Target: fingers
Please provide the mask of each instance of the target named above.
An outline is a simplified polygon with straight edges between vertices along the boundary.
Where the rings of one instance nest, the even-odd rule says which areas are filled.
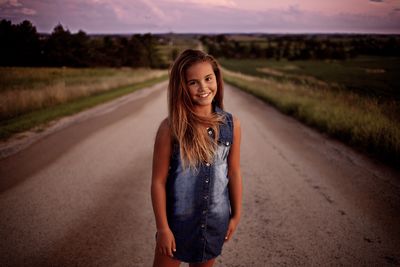
[[[230,238],[232,230],[229,228],[227,232],[225,237],[225,241],[228,241]]]
[[[175,239],[173,239],[172,238],[170,247],[168,247],[168,255],[171,257],[175,256],[173,254],[176,250],[176,248]]]
[[[163,255],[172,257],[173,255],[172,256],[171,248],[168,246],[164,246],[166,247],[161,248],[160,253]]]
[[[164,231],[157,235],[156,244],[157,252],[165,256],[174,257],[173,253],[176,251],[176,246],[175,239],[171,231]]]
[[[174,256],[173,253],[176,252],[176,245],[174,241],[173,241],[170,246],[168,246],[158,247],[157,251],[161,254],[167,256],[173,257]]]
[[[172,246],[170,246],[167,248],[167,252],[168,254],[167,255],[171,257],[173,257],[172,248]]]
[[[157,250],[159,254],[167,256],[168,256],[172,255],[170,254],[170,250],[168,246],[157,246]]]
[[[172,244],[172,248],[173,252],[176,252],[176,244],[175,239],[173,239]]]
[[[232,236],[234,231],[235,231],[235,226],[231,224],[228,226],[227,234],[226,232],[225,238],[225,242],[230,240],[231,236]]]
[[[160,246],[158,249],[159,253],[162,255],[164,255],[164,248]]]

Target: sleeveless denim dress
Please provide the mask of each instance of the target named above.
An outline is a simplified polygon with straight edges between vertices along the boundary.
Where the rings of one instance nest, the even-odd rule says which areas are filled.
[[[228,185],[228,164],[227,159],[233,139],[233,122],[232,115],[215,106],[215,112],[224,115],[226,121],[219,128],[218,146],[214,160],[212,163],[205,162],[195,170],[191,168],[183,169],[180,157],[179,145],[174,143],[170,163],[169,172],[167,182],[167,216],[169,225],[174,235],[176,243],[176,251],[173,256],[180,261],[191,263],[200,262],[204,262],[220,255],[229,223],[231,212]],[[210,129],[206,129],[211,138],[214,132]]]

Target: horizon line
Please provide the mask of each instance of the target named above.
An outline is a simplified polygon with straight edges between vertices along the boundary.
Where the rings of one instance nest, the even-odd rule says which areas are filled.
[[[244,35],[400,35],[400,32],[343,32],[337,31],[339,32],[325,32],[321,31],[311,32],[256,32],[258,31],[252,32],[228,32],[230,31],[224,32],[176,32],[172,31],[158,32],[145,31],[125,33],[121,32],[108,33],[94,32],[90,32],[90,33],[80,29],[74,33],[81,31],[89,35],[127,35],[144,34],[165,35],[169,34],[173,35],[174,34],[179,35],[183,34],[188,35]],[[49,35],[53,32],[39,32],[38,30],[38,34]],[[69,31],[68,27],[64,29]]]

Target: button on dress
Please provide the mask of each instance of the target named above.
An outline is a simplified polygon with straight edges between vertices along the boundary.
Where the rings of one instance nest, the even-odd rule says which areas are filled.
[[[233,122],[232,115],[215,106],[215,112],[225,116],[224,123],[219,126],[219,134],[217,150],[212,163],[205,162],[195,170],[192,168],[183,169],[180,157],[179,144],[174,144],[170,162],[170,167],[167,182],[167,216],[169,225],[174,235],[176,243],[176,252],[174,252],[174,257],[179,260],[190,263],[200,262],[204,262],[220,255],[221,253],[231,214],[228,185],[229,180],[228,175],[228,164],[227,159],[233,139]],[[214,134],[210,127],[207,131],[211,138]]]

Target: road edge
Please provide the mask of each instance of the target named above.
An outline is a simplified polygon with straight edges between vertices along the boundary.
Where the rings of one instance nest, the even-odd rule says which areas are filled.
[[[102,103],[93,107],[71,115],[53,120],[44,125],[37,126],[27,131],[16,134],[7,140],[5,141],[0,141],[0,160],[6,158],[24,150],[42,139],[50,135],[74,124],[111,112],[120,106],[134,100],[135,99],[145,97],[151,93],[167,86],[167,82],[166,80],[148,87],[141,88],[131,93],[107,102]]]

